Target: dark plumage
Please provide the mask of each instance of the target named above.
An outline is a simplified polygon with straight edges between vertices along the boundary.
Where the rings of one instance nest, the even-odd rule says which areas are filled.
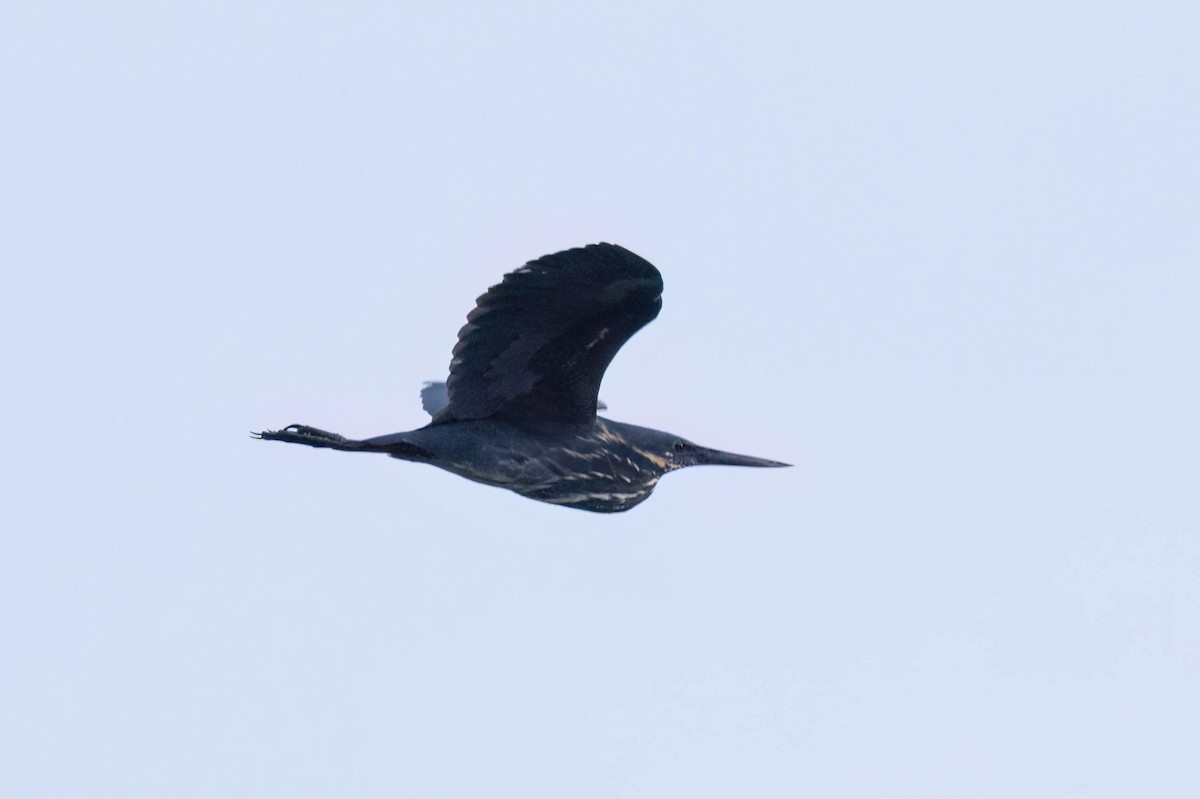
[[[788,464],[708,449],[664,432],[597,417],[599,386],[607,367],[623,343],[660,313],[662,277],[652,264],[620,246],[602,243],[546,256],[515,270],[481,296],[459,333],[446,383],[427,383],[421,393],[422,405],[434,418],[424,428],[357,441],[299,424],[255,435],[260,438],[349,451],[383,452],[399,459],[426,462],[481,483],[498,486],[541,501],[600,512],[625,511],[647,498],[663,474],[685,466],[707,464],[776,467]]]

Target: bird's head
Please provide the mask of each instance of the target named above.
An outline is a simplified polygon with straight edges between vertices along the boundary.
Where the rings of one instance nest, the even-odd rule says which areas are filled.
[[[792,464],[718,450],[698,445],[682,437],[672,437],[667,458],[671,470],[698,465],[719,465],[761,467],[788,467]]]
[[[620,424],[621,432],[626,442],[645,457],[651,460],[666,472],[697,465],[719,465],[761,467],[787,467],[791,464],[704,447],[674,434],[630,425]]]

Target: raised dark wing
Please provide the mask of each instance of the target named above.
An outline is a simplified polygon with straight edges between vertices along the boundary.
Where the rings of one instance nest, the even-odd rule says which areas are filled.
[[[620,246],[602,243],[545,256],[514,271],[480,297],[457,338],[447,383],[449,404],[437,421],[478,419],[496,415],[508,418],[584,422],[595,418],[598,390],[605,370],[619,349],[634,333],[656,317],[661,307],[662,278],[654,265]]]
[[[446,382],[439,382],[427,381],[420,392],[420,396],[423,409],[431,416],[435,416],[443,410],[449,403],[447,387]],[[607,407],[603,400],[597,400],[597,410],[606,410]]]

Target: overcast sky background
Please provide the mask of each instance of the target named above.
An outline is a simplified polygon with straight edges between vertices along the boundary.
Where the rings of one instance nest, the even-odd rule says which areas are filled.
[[[1200,795],[1200,145],[1200,12],[1196,3],[877,3],[333,4],[8,3],[0,14],[0,254],[4,267],[4,526],[0,569],[0,796],[25,797],[1190,796]],[[618,356],[601,391],[612,418],[670,430],[703,444],[796,463],[794,470],[691,469],[667,477],[647,504],[613,517],[542,505],[416,464],[253,441],[246,432],[301,422],[359,437],[421,426],[420,382],[444,377],[455,335],[478,293],[530,258],[598,240],[618,242],[657,264],[666,279],[663,314]]]

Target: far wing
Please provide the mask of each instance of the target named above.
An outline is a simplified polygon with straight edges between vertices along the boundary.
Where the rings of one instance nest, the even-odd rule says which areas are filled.
[[[595,418],[599,386],[605,370],[619,349],[634,333],[657,316],[661,307],[662,278],[655,266],[621,246],[601,243],[545,256],[514,271],[479,298],[454,348],[447,385],[449,404],[437,421],[477,419],[498,415],[509,418],[585,422]]]
[[[447,385],[443,382],[426,382],[421,390],[420,395],[423,409],[432,416],[436,416],[440,412],[449,404]]]

